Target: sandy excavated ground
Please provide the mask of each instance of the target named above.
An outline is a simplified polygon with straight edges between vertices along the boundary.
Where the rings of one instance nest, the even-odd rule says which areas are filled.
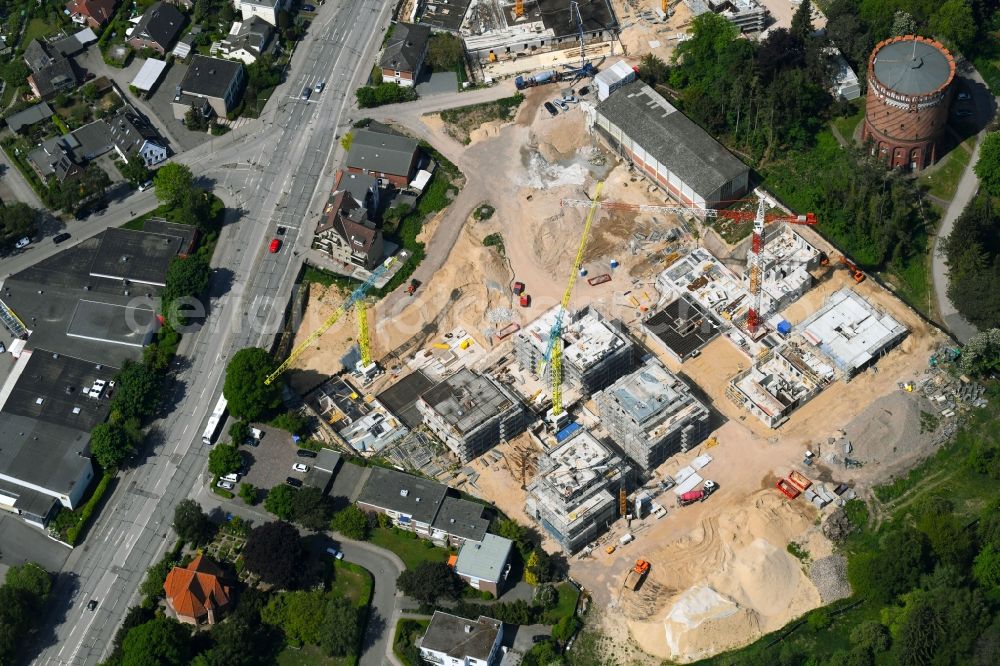
[[[715,459],[701,474],[720,483],[720,489],[705,503],[675,509],[672,492],[658,498],[670,514],[661,520],[647,519],[627,527],[620,520],[589,557],[572,559],[572,574],[594,598],[606,636],[618,644],[608,652],[634,660],[633,645],[656,657],[687,661],[747,643],[820,605],[820,598],[803,565],[785,550],[791,540],[804,545],[813,561],[830,554],[831,546],[816,525],[820,512],[800,499],[791,503],[774,489],[775,480],[799,465],[806,447],[825,455],[826,439],[845,429],[865,467],[848,471],[821,461],[811,472],[814,479],[854,483],[862,494],[869,485],[926,454],[930,439],[912,431],[924,398],[897,390],[897,383],[917,379],[942,336],[872,280],[856,286],[844,270],[833,267],[817,270],[818,285],[787,311],[787,319],[797,324],[835,290],[848,285],[910,327],[910,336],[877,364],[878,374],[867,372],[846,383],[838,381],[797,411],[778,432],[769,429],[725,398],[726,383],[751,360],[724,338],[716,339],[696,358],[680,364],[662,355],[665,364],[695,381],[726,420],[716,433],[720,444],[706,451],[701,447],[668,461],[659,473],[672,473],[699,453],[707,452]],[[419,289],[411,304],[389,322],[383,321],[377,304],[369,313],[376,359],[405,344],[404,353],[415,353],[437,332],[464,328],[489,349],[488,331],[498,326],[485,315],[503,307],[523,326],[560,301],[583,226],[587,209],[561,209],[561,198],[585,198],[600,177],[606,181],[602,198],[633,203],[661,204],[664,199],[603,151],[595,150],[579,108],[551,119],[540,106],[553,90],[530,89],[514,123],[489,125],[474,133],[473,145],[488,148],[490,163],[467,177],[485,179],[496,214],[487,222],[468,221],[444,268]],[[611,272],[613,281],[595,288],[579,279],[570,307],[593,303],[628,322],[636,316],[632,306],[616,306],[625,290],[655,291],[634,285],[661,270],[645,252],[633,257],[624,247],[635,230],[649,230],[656,216],[602,213],[595,221],[583,263],[590,275]],[[480,474],[475,491],[519,520],[525,520],[522,484],[503,464],[481,459],[473,465]],[[355,336],[353,316],[348,316],[322,338],[319,348],[304,355],[297,365],[326,373],[336,373]],[[625,574],[638,556],[653,563],[650,577],[636,593],[621,590]],[[344,296],[311,292],[308,316],[319,322]],[[513,279],[524,281],[533,300],[530,309],[513,305],[508,286]],[[481,245],[489,233],[502,233],[507,257]],[[636,541],[610,555],[603,550],[629,529]],[[421,121],[442,141],[450,141],[436,116]],[[812,229],[799,231],[825,248]],[[674,222],[661,214],[657,223],[662,229]],[[612,257],[622,262],[618,271],[608,267]],[[424,235],[428,239],[435,223],[430,221]]]

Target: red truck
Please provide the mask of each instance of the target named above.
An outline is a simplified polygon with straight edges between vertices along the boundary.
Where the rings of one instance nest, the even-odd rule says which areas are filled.
[[[421,284],[421,282],[415,279],[412,279],[409,284],[407,288],[407,294],[414,295],[416,290],[418,289]]]
[[[714,481],[708,480],[703,484],[702,489],[689,491],[678,496],[678,506],[686,506],[694,503],[703,501],[717,489],[717,485]]]
[[[518,281],[514,282],[512,290],[515,295],[520,295],[524,292],[525,288],[525,283]]]
[[[521,294],[519,301],[521,307],[529,307],[531,303],[531,299],[530,295],[526,294]]]

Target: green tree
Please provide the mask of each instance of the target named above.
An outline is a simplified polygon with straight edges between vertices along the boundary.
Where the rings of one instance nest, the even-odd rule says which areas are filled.
[[[243,501],[252,506],[257,504],[258,500],[258,489],[252,484],[243,482],[239,485],[239,496]]]
[[[238,446],[245,443],[250,439],[252,434],[250,425],[248,422],[241,420],[234,420],[229,427],[228,433],[233,444]]]
[[[173,524],[174,530],[181,539],[194,546],[199,546],[207,542],[212,537],[213,526],[208,516],[204,512],[198,502],[192,499],[184,499],[175,507]]]
[[[248,347],[240,350],[234,354],[227,366],[223,392],[228,402],[230,411],[240,419],[253,422],[258,421],[281,405],[281,382],[265,383],[265,379],[276,369],[277,364],[266,350],[256,347]]]
[[[133,417],[142,418],[152,415],[157,405],[157,398],[160,386],[160,380],[155,371],[144,364],[126,360],[116,377],[116,387],[111,406],[113,411],[118,413],[124,419]]]
[[[330,656],[344,656],[357,654],[361,638],[361,614],[349,598],[342,597],[328,596],[322,616],[320,645],[325,653]]]
[[[462,64],[464,50],[461,39],[449,33],[438,33],[432,35],[428,42],[425,61],[431,66],[434,71],[453,71]]]
[[[201,254],[197,254],[186,258],[176,257],[170,261],[165,279],[165,286],[161,294],[161,309],[170,321],[181,323],[185,320],[184,311],[176,300],[189,297],[196,298],[202,294],[208,286],[211,274],[208,258]]]
[[[7,85],[15,88],[25,85],[27,77],[32,73],[22,58],[15,57],[9,59],[3,67],[3,78]]]
[[[988,590],[1000,588],[1000,549],[996,546],[992,544],[988,544],[983,549],[975,558],[973,569],[973,575],[975,579],[983,588]]]
[[[893,16],[893,21],[891,29],[892,36],[902,36],[915,34],[917,30],[915,21],[912,15],[905,11],[897,10]]]
[[[123,428],[109,423],[100,423],[91,430],[90,449],[95,461],[104,469],[113,469],[122,464],[134,451],[134,445]]]
[[[434,603],[440,597],[455,599],[460,595],[462,584],[449,566],[442,562],[423,562],[415,569],[409,569],[401,573],[397,581],[397,586],[403,593],[412,598],[423,603]]]
[[[974,171],[980,181],[981,187],[994,196],[1000,196],[1000,131],[995,131],[986,135],[980,146],[979,158],[974,167]]]
[[[45,569],[34,563],[28,562],[24,564],[11,566],[8,570],[4,580],[5,587],[23,592],[26,599],[35,612],[39,612],[44,602],[48,599],[52,586],[52,577]]]
[[[161,616],[130,630],[123,641],[122,650],[121,666],[185,666],[191,656],[191,634],[189,628],[172,618]]]
[[[285,484],[280,484],[270,489],[265,499],[264,504],[265,509],[279,518],[283,520],[292,520],[294,516],[294,502],[296,490]]]
[[[172,162],[158,168],[154,179],[154,183],[156,195],[159,200],[169,207],[174,207],[183,201],[188,192],[192,190],[194,185],[193,176],[188,166]]]
[[[210,451],[208,459],[208,468],[211,473],[216,476],[224,476],[237,471],[242,467],[243,460],[236,446],[229,444],[218,444]]]
[[[1000,329],[994,328],[976,333],[962,349],[959,365],[963,373],[974,376],[985,375],[1000,371]]]
[[[810,0],[802,0],[792,17],[790,29],[791,34],[803,42],[809,39],[812,35],[813,29],[811,18],[812,8],[812,4]]]
[[[527,583],[531,585],[538,585],[540,581],[539,580],[536,572],[539,561],[539,550],[536,549],[531,552],[526,562],[524,572],[524,578]]]
[[[580,626],[579,620],[573,615],[566,615],[561,618],[554,626],[552,630],[552,637],[563,643],[567,642],[576,632]]]
[[[965,0],[946,0],[936,7],[930,18],[930,27],[933,32],[939,35],[947,42],[960,48],[964,47],[972,43],[977,31],[972,11],[970,7]]]
[[[966,207],[956,221],[951,234],[945,239],[944,250],[949,268],[948,296],[960,313],[981,330],[1000,327],[1000,241],[1000,217],[995,213],[992,197],[981,190]]]
[[[890,643],[890,639],[886,627],[880,623],[873,620],[867,620],[859,624],[852,629],[850,634],[851,642],[856,648],[865,651],[871,655],[875,655],[884,652],[889,649]]]
[[[330,522],[330,529],[342,535],[347,538],[360,541],[367,539],[369,530],[369,523],[368,518],[364,511],[355,505],[351,505],[339,511],[335,514]]]
[[[263,581],[282,589],[287,589],[295,583],[300,568],[304,550],[298,531],[287,522],[277,521],[259,526],[253,529],[250,534],[243,552],[244,564],[247,571],[259,575]]]
[[[144,160],[138,151],[133,151],[128,157],[127,161],[121,164],[119,170],[124,178],[134,186],[138,187],[150,180],[151,173]]]
[[[894,529],[884,536],[878,548],[873,551],[859,553],[848,560],[848,573],[853,589],[879,602],[887,603],[914,587],[922,575],[930,570],[932,563],[929,546],[926,537],[921,533],[910,528]]]
[[[669,77],[669,68],[663,60],[654,54],[650,53],[644,55],[640,60],[638,74],[642,81],[653,87],[662,84],[666,84]]]
[[[33,236],[37,230],[38,211],[21,202],[15,202],[5,203],[0,200],[0,248],[12,248],[15,242],[25,236]]]
[[[306,486],[294,493],[292,500],[294,520],[307,529],[315,531],[324,531],[328,526],[333,512],[332,500],[319,489],[311,486]]]
[[[262,621],[281,628],[288,643],[297,647],[305,645],[319,645],[322,637],[324,614],[328,596],[321,590],[285,592],[273,597],[261,611]]]
[[[0,663],[14,663],[13,657],[20,645],[24,635],[31,629],[37,609],[37,603],[27,591],[3,584],[0,588]]]

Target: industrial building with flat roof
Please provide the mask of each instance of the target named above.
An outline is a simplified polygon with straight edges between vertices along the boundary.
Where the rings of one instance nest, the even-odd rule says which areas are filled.
[[[562,328],[564,381],[566,385],[577,388],[581,394],[588,395],[607,386],[633,368],[634,345],[630,338],[613,323],[608,321],[592,306],[573,312],[566,312],[563,316]],[[543,362],[545,353],[548,348],[551,331],[562,306],[556,305],[518,333],[514,340],[514,352],[520,368],[537,378],[541,366],[546,384],[550,383],[550,364]]]
[[[35,350],[21,354],[0,393],[0,508],[20,515],[26,520],[41,527],[58,504],[73,509],[80,501],[94,475],[89,450],[90,430],[106,418],[113,389],[112,380],[118,369],[44,350]]]
[[[813,345],[829,358],[846,377],[850,377],[865,368],[877,358],[887,352],[907,335],[908,329],[888,314],[880,311],[850,288],[844,288],[830,295],[821,308],[795,328],[806,341]]]
[[[770,428],[776,428],[785,422],[793,411],[816,395],[834,379],[834,368],[825,357],[812,351],[806,346],[791,341],[783,345],[766,351],[748,368],[734,376],[727,387],[727,395],[735,404],[746,409]]]
[[[723,208],[747,192],[749,180],[749,168],[699,126],[641,80],[636,80],[620,88],[587,112],[588,122],[616,153],[627,160],[664,191],[682,203],[703,208]]]
[[[416,404],[425,424],[464,462],[468,462],[504,440],[514,437],[526,428],[530,415],[512,391],[488,377],[465,368],[426,391],[420,397]]]
[[[592,541],[618,518],[618,508],[614,493],[618,490],[622,472],[622,459],[585,429],[578,429],[554,448],[547,451],[539,458],[536,478],[528,485],[525,510],[566,552],[574,553]]]
[[[608,388],[594,395],[603,427],[630,458],[646,471],[652,470],[678,451],[685,451],[701,442],[708,434],[710,418],[709,410],[691,392],[690,388],[652,356],[636,371],[620,379]]]

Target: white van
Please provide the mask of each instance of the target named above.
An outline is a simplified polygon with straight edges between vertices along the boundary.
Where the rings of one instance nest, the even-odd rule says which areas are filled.
[[[224,476],[219,477],[221,480],[228,481],[232,483],[237,483],[239,479],[240,474],[235,472]]]

